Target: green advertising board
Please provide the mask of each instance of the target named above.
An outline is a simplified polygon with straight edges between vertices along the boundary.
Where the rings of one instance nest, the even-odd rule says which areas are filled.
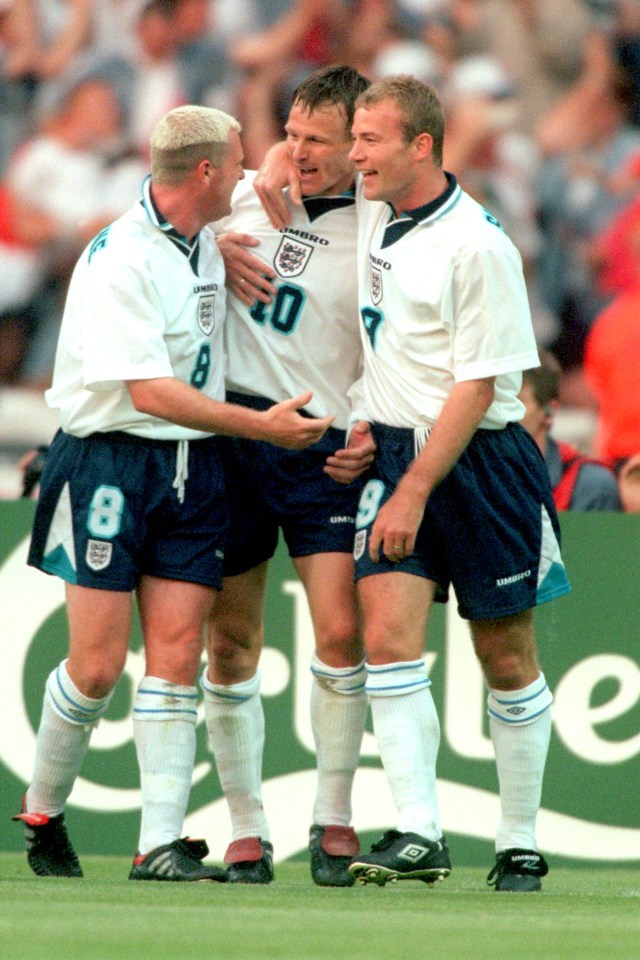
[[[564,557],[574,589],[570,595],[540,609],[536,615],[540,660],[554,695],[554,725],[538,827],[539,848],[559,863],[640,864],[640,626],[640,515],[566,514],[562,517]],[[0,850],[20,850],[23,830],[9,819],[17,811],[33,765],[37,727],[46,677],[67,652],[62,582],[25,566],[33,503],[0,502],[0,605],[3,643],[2,702],[3,716],[0,755],[3,815],[0,819]],[[264,768],[264,798],[277,860],[293,857],[305,850],[315,788],[315,758],[309,715],[313,637],[304,593],[286,552],[280,547],[271,568],[265,616],[266,644],[261,664],[267,740]],[[486,694],[465,624],[451,605],[436,608],[429,630],[427,656],[442,733],[437,775],[442,821],[456,864],[490,865],[498,816],[497,782],[485,709]],[[69,804],[67,817],[76,848],[84,853],[134,854],[137,841],[139,813],[138,778],[132,734],[131,707],[134,690],[145,669],[139,634],[135,633],[124,673],[107,714],[98,727]],[[228,818],[208,749],[201,707],[196,766],[185,834],[206,837],[214,858],[221,859],[230,837]],[[394,808],[369,726],[354,787],[354,824],[364,842],[396,823]]]

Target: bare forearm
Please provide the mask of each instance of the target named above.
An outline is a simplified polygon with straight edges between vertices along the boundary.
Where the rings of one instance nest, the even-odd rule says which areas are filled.
[[[140,412],[175,423],[188,428],[205,432],[268,441],[285,448],[302,449],[320,439],[334,420],[333,416],[318,418],[303,417],[297,412],[313,398],[311,391],[273,406],[265,411],[257,411],[237,405],[211,399],[186,383],[170,377],[130,381],[127,385],[134,407]]]
[[[174,378],[167,377],[145,380],[129,381],[127,386],[135,408],[140,412],[181,425],[188,428],[205,432],[226,434],[237,433],[255,438],[250,431],[251,418],[242,419],[244,408],[228,405],[223,402],[213,400],[187,384]],[[248,432],[242,430],[243,425]]]
[[[453,468],[471,439],[494,398],[494,378],[460,382],[453,389],[430,435],[427,443],[401,481],[403,485],[410,486],[426,501],[431,492]]]

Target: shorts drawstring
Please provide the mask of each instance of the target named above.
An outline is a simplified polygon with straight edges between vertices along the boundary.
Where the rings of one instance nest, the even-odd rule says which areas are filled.
[[[177,496],[180,503],[184,502],[186,481],[188,477],[189,440],[181,440],[177,442],[176,455],[176,471],[174,480],[172,485],[177,491]]]

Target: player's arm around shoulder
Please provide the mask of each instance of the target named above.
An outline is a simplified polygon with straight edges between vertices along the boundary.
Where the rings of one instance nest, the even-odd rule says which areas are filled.
[[[318,441],[324,434],[333,421],[333,416],[314,418],[302,416],[299,412],[312,398],[311,391],[281,402],[264,411],[258,411],[210,398],[188,384],[173,377],[129,380],[126,385],[134,407],[139,412],[205,433],[245,437],[249,439],[264,440],[288,449],[302,449]]]
[[[251,306],[256,300],[269,304],[276,293],[276,288],[272,281],[277,277],[272,267],[256,255],[252,254],[251,249],[259,246],[259,240],[248,234],[229,230],[216,237],[216,241],[223,258],[225,266],[225,280],[227,288],[247,306]]]
[[[285,198],[284,188],[289,186],[289,200],[299,205],[303,202],[300,183],[295,167],[290,158],[286,143],[283,141],[272,146],[268,151],[253,181],[254,188],[273,227],[279,230],[291,224],[291,214]]]

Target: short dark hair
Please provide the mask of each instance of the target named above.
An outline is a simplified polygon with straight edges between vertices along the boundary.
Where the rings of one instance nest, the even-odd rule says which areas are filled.
[[[318,69],[299,84],[292,93],[292,104],[300,103],[310,112],[326,104],[335,104],[344,108],[347,128],[350,134],[357,98],[370,86],[370,81],[351,66],[334,64]]]
[[[540,366],[524,371],[522,375],[523,383],[530,386],[536,403],[542,408],[546,407],[552,400],[558,400],[560,395],[560,383],[561,367],[553,354],[545,350],[539,350]]]
[[[432,152],[435,163],[440,167],[442,160],[445,123],[441,103],[434,89],[411,75],[398,74],[385,77],[375,82],[359,97],[356,107],[368,108],[387,99],[394,100],[401,112],[403,119],[403,138],[408,144],[421,133],[427,133],[432,137],[433,145]]]

